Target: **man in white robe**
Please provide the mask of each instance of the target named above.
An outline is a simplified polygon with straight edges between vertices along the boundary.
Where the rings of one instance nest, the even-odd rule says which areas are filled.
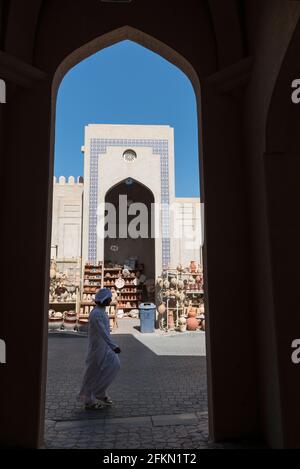
[[[110,332],[109,319],[105,309],[110,303],[113,295],[109,289],[102,289],[97,292],[95,300],[96,306],[91,312],[89,320],[88,343],[88,351],[86,361],[86,369],[79,397],[84,403],[87,410],[96,410],[101,409],[106,405],[112,405],[112,402],[107,393],[108,388],[114,380],[120,369],[120,362],[118,354],[122,351],[111,339]]]

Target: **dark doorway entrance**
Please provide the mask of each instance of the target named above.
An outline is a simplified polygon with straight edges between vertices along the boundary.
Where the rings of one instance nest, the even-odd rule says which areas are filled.
[[[104,249],[104,256],[105,262],[117,263],[122,265],[126,264],[126,260],[136,260],[137,265],[143,266],[143,274],[149,279],[155,279],[155,240],[153,235],[154,231],[152,223],[154,214],[153,208],[155,202],[153,193],[146,187],[133,179],[126,179],[111,189],[106,195],[105,201],[106,205],[107,213],[109,213],[110,208],[115,208],[116,224],[113,223],[114,230],[105,238]],[[109,231],[109,219],[104,229]]]

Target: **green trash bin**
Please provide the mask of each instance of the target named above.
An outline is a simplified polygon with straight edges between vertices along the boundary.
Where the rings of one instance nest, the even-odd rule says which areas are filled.
[[[156,310],[156,306],[152,303],[142,303],[139,308],[140,314],[140,327],[141,333],[153,333],[155,332]]]

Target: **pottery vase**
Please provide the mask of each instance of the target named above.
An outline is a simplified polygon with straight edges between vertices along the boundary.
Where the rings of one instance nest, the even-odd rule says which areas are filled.
[[[187,328],[187,321],[185,317],[183,316],[182,315],[179,319],[178,324],[179,322],[179,328],[180,332],[186,332]]]
[[[193,307],[192,306],[189,310],[188,315],[189,318],[196,318],[197,314],[197,309]]]
[[[187,329],[190,331],[196,331],[198,329],[199,325],[199,321],[194,317],[189,317],[187,321]]]
[[[166,312],[166,308],[165,303],[163,303],[159,306],[158,311],[160,315],[162,315]]]
[[[170,331],[171,329],[171,331],[175,329],[174,317],[174,313],[173,312],[169,312],[168,317],[168,327]]]

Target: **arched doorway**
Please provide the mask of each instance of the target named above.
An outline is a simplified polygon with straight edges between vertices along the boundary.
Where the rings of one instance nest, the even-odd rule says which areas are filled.
[[[240,92],[247,82],[252,61],[242,59],[248,55],[243,48],[243,40],[235,2],[217,5],[213,2],[194,2],[179,7],[170,27],[170,9],[168,3],[154,2],[146,15],[144,2],[132,3],[130,10],[112,13],[108,4],[99,12],[99,1],[90,1],[87,9],[86,2],[37,2],[25,8],[19,18],[32,15],[22,30],[9,24],[8,52],[46,72],[40,76],[34,68],[25,69],[24,76],[30,83],[29,89],[22,89],[8,108],[5,123],[15,131],[7,134],[5,172],[14,175],[14,183],[19,189],[18,194],[11,193],[9,177],[6,188],[10,203],[2,208],[6,221],[3,231],[7,244],[7,279],[14,276],[14,266],[10,256],[13,251],[15,264],[19,258],[25,259],[21,267],[27,297],[36,298],[31,308],[33,326],[26,337],[20,333],[18,337],[19,347],[24,350],[23,359],[32,365],[25,372],[23,363],[19,363],[19,350],[12,350],[13,370],[8,370],[4,380],[3,389],[18,389],[13,385],[16,376],[31,384],[23,392],[24,400],[28,396],[26,408],[17,409],[16,416],[3,398],[3,419],[5,430],[1,434],[1,440],[31,446],[41,445],[42,438],[45,380],[48,287],[47,282],[49,267],[45,250],[50,250],[50,236],[53,163],[53,153],[49,152],[49,140],[53,149],[54,135],[50,140],[51,88],[55,72],[52,113],[55,114],[55,95],[59,81],[70,67],[96,50],[126,36],[154,50],[175,63],[187,73],[195,87],[200,114],[200,100],[202,104],[204,134],[203,173],[205,184],[202,200],[206,202],[206,258],[209,262],[206,272],[208,292],[209,314],[208,330],[210,419],[212,438],[237,437],[254,432],[258,428],[255,363],[252,351],[254,336],[251,314],[253,307],[249,302],[249,286],[251,282],[251,257],[249,253],[249,224],[245,190],[245,174],[241,158],[245,150],[242,135],[242,118],[244,109],[244,92]],[[9,341],[16,341],[14,321],[10,314],[6,316],[5,323]],[[21,225],[28,226],[21,244],[15,234]],[[122,24],[134,24],[148,35],[129,27],[119,30]],[[31,209],[20,211],[19,192],[23,193],[22,202]],[[28,276],[27,266],[35,270],[35,284]],[[18,40],[27,33],[33,41]],[[28,188],[33,173],[39,175]],[[34,252],[33,258],[25,257],[25,252]],[[35,119],[28,119],[29,107]],[[13,18],[19,2],[14,2]],[[12,403],[18,396],[11,392]],[[203,122],[199,118],[200,136]],[[202,97],[200,93],[199,81],[202,85]],[[118,33],[106,35],[113,30]],[[8,281],[4,287],[9,290]],[[230,311],[230,317],[223,312]],[[228,21],[223,21],[224,13]],[[19,213],[18,221],[14,213]],[[44,217],[48,212],[48,222]]]
[[[108,216],[107,222],[105,228],[106,233],[104,245],[104,263],[111,263],[126,264],[126,260],[133,259],[135,263],[140,265],[144,275],[150,280],[155,281],[155,268],[154,205],[155,202],[153,193],[146,187],[133,179],[127,178],[125,181],[121,182],[109,190],[106,195],[105,200],[107,215],[112,211],[116,215]],[[127,227],[121,226],[123,216]],[[155,299],[144,297],[144,301],[149,301]],[[123,210],[127,210],[127,216],[122,214]]]

